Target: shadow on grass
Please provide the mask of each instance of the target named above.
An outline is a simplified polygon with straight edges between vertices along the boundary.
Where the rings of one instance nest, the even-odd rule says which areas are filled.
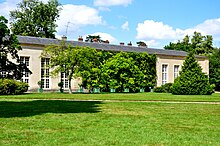
[[[46,113],[96,113],[100,111],[99,108],[99,104],[101,104],[101,102],[95,101],[72,101],[52,100],[35,100],[33,101],[24,101],[20,102],[8,101],[1,101],[0,104],[0,118],[4,118],[21,117],[26,117],[43,114]]]

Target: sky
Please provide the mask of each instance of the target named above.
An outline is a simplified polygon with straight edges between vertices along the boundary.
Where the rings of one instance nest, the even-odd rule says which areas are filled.
[[[82,36],[85,40],[86,35],[100,35],[102,40],[109,40],[111,44],[118,44],[123,41],[126,45],[130,40],[135,47],[137,41],[143,41],[151,48],[155,48],[162,49],[163,47],[171,42],[175,42],[184,38],[184,36],[188,35],[192,36],[193,32],[197,31],[202,33],[202,35],[213,35],[213,45],[216,47],[220,47],[220,14],[219,12],[220,0],[58,0],[62,8],[59,19],[56,23],[58,26],[56,36],[57,38],[61,38],[61,36],[66,35],[69,40],[77,40],[78,36]],[[22,0],[0,0],[0,15],[2,15],[9,19],[9,11],[17,9],[17,4]],[[49,0],[44,0],[42,1],[46,2]]]

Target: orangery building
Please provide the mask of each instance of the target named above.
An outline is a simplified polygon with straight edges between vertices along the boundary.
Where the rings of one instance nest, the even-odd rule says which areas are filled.
[[[53,44],[60,44],[61,40],[57,39],[40,38],[36,37],[22,36],[18,36],[18,39],[23,49],[18,53],[20,57],[20,61],[26,64],[29,69],[31,70],[32,74],[24,73],[22,80],[28,83],[30,91],[37,91],[38,87],[37,81],[42,80],[44,84],[42,89],[50,91],[59,89],[58,84],[61,80],[64,82],[64,88],[68,88],[68,81],[65,74],[60,74],[60,76],[56,78],[52,78],[49,74],[50,70],[45,68],[46,64],[49,64],[49,58],[40,58],[41,53],[46,46]],[[71,41],[65,40],[74,46],[88,46],[94,48],[98,50],[113,51],[138,52],[146,52],[149,54],[155,54],[157,58],[156,64],[156,68],[157,80],[156,86],[161,86],[162,84],[175,82],[174,80],[178,75],[184,60],[188,52],[171,50],[157,49],[145,47],[127,46],[123,44],[114,45],[107,43],[93,43],[85,42],[81,40],[77,41]],[[196,56],[197,59],[203,70],[207,74],[209,74],[209,61],[207,57],[201,56]],[[73,90],[77,90],[79,88],[78,84],[82,81],[80,78],[75,78],[71,83]]]

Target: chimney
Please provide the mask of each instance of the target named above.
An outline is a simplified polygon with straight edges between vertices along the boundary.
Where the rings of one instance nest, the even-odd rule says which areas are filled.
[[[99,41],[97,40],[99,39],[95,38],[94,37],[93,42],[97,42],[96,43]]]
[[[107,40],[105,41],[103,42],[109,44],[109,40]]]
[[[131,40],[127,45],[130,46],[132,46]]]
[[[78,39],[78,41],[83,41],[83,40],[82,36],[79,36]]]
[[[64,41],[68,40],[67,39],[67,38],[64,34],[62,37],[63,42]]]
[[[120,45],[123,46],[124,46],[124,42],[120,42]]]

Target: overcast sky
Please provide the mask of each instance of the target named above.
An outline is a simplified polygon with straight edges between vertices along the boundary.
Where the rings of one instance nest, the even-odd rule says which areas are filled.
[[[137,41],[143,41],[147,43],[150,48],[162,48],[167,45],[172,41],[182,40],[185,35],[191,35],[195,31],[201,32],[204,35],[212,35],[214,39],[214,45],[220,48],[220,15],[219,11],[220,5],[220,0],[146,0],[58,0],[62,5],[62,9],[59,20],[57,22],[58,26],[56,35],[58,39],[59,37],[66,34],[69,40],[77,40],[78,36],[87,36],[88,34],[101,36],[103,40],[108,40],[114,44],[119,44],[119,42],[123,42],[127,43],[131,41],[135,45]],[[22,0],[0,0],[0,14],[9,19],[9,11],[16,9],[16,5]]]

